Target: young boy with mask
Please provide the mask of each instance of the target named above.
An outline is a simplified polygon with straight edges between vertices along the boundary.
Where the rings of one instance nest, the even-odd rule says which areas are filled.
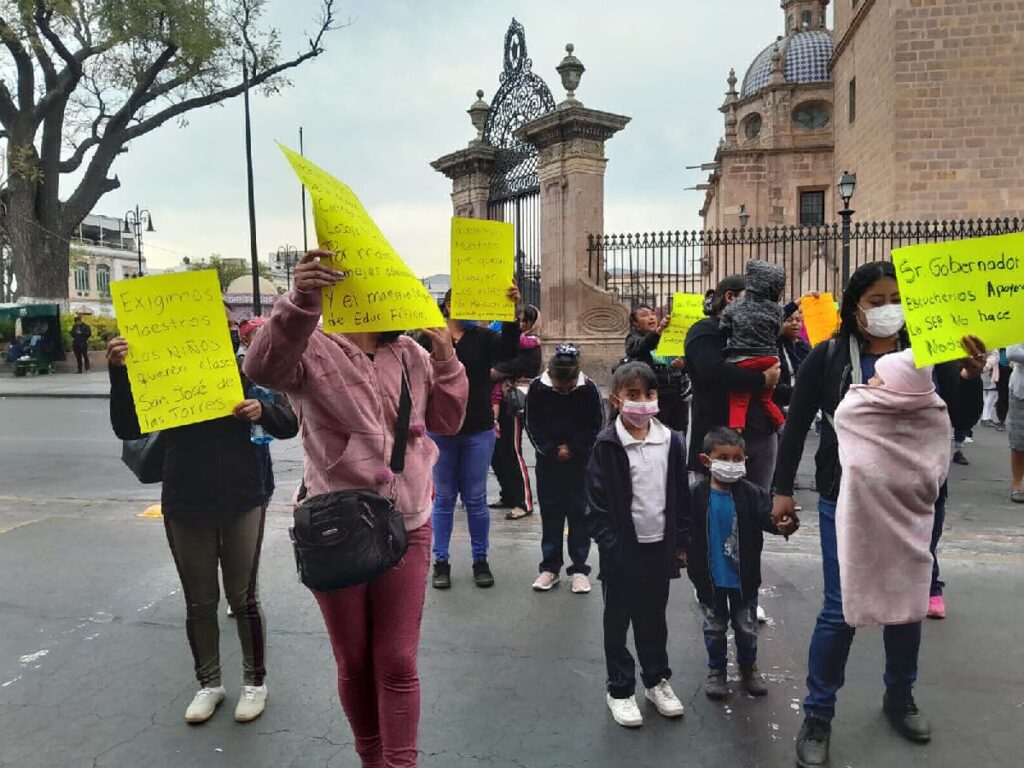
[[[634,696],[636,681],[634,660],[626,647],[627,633],[631,624],[646,697],[664,717],[681,717],[685,710],[669,684],[672,673],[668,665],[666,612],[670,580],[679,577],[680,566],[684,566],[690,526],[690,496],[687,481],[685,438],[654,419],[658,412],[657,380],[650,366],[640,362],[627,362],[614,371],[609,400],[620,416],[599,434],[586,471],[587,523],[600,555],[600,574],[604,603],[604,643],[608,678],[607,704],[615,721],[625,727],[640,727],[644,721]]]
[[[756,669],[758,623],[756,616],[758,590],[761,582],[760,561],[763,544],[763,532],[788,535],[796,528],[790,518],[779,528],[772,521],[772,498],[767,492],[744,479],[746,457],[744,439],[737,431],[725,427],[715,427],[706,434],[699,459],[710,475],[695,483],[691,490],[693,510],[687,559],[688,576],[694,585],[704,618],[703,628],[710,669],[704,691],[711,700],[727,697],[727,627],[732,622],[742,683],[749,696],[763,696],[768,692]]]

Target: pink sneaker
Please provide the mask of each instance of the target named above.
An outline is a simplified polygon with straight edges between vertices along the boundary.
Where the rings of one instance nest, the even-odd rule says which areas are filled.
[[[929,598],[929,602],[927,616],[932,619],[944,619],[946,616],[946,610],[942,595],[934,595]]]

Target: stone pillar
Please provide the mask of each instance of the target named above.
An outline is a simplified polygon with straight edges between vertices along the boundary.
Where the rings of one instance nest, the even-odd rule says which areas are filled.
[[[542,340],[552,343],[569,342],[580,346],[585,371],[603,383],[614,362],[623,356],[629,311],[614,294],[599,287],[604,264],[591,265],[588,250],[588,234],[603,234],[605,156],[603,143],[627,124],[631,118],[587,108],[570,96],[554,110],[522,126],[515,134],[518,139],[532,143],[539,151],[538,173],[541,211],[541,278]]]
[[[487,209],[491,175],[495,160],[496,150],[483,141],[483,129],[489,107],[483,100],[483,91],[477,90],[477,100],[467,111],[477,132],[476,138],[470,141],[466,148],[444,156],[431,163],[431,167],[447,176],[452,182],[453,215],[457,217],[484,219],[488,218]]]

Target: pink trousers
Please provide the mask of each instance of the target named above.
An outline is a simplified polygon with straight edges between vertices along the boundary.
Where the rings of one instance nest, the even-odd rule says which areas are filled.
[[[414,768],[417,764],[417,734],[420,709],[420,687],[417,666],[417,657],[431,543],[430,522],[409,533],[409,548],[402,562],[369,584],[326,592],[313,592],[325,621],[338,669],[338,687],[341,703],[354,735],[355,747],[364,768]]]

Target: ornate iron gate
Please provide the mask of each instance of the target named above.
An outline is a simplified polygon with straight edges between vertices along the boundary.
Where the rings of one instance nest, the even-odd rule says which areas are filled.
[[[515,275],[525,302],[540,306],[540,222],[539,183],[537,175],[538,155],[537,148],[514,137],[515,131],[532,120],[555,109],[555,103],[549,88],[541,78],[532,72],[532,61],[528,58],[524,28],[514,17],[505,35],[503,71],[500,76],[500,85],[487,114],[482,139],[497,150],[494,168],[491,176],[487,215],[489,219],[513,223],[515,230],[516,264]]]

